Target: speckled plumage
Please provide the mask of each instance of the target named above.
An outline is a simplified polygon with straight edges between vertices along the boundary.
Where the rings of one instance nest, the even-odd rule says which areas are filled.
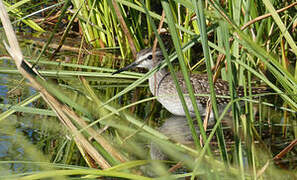
[[[175,84],[169,72],[163,68],[158,71],[152,76],[149,79],[149,88],[153,95],[157,96],[157,100],[170,112],[175,115],[181,116],[185,116],[185,114],[175,86]],[[156,50],[155,55],[155,60],[152,59],[152,51],[151,47],[146,49],[142,50],[137,54],[137,58],[135,62],[128,66],[116,72],[117,73],[127,69],[131,67],[142,67],[150,70],[156,66],[160,64],[163,59],[162,52],[158,49]],[[194,92],[196,94],[210,94],[209,87],[208,78],[206,74],[190,74],[190,80],[193,86]],[[185,96],[185,100],[187,104],[191,116],[195,116],[193,107],[189,97],[184,79],[182,74],[179,72],[175,75],[177,75],[178,81]],[[228,82],[220,79],[215,82],[214,87],[217,95],[225,96],[229,96],[229,87]],[[197,103],[200,113],[205,114],[206,105],[209,97],[205,96],[196,96]],[[222,111],[226,105],[230,100],[229,98],[219,98],[218,96],[217,100],[219,111]],[[264,88],[252,88],[253,93],[261,93],[267,90]],[[242,97],[244,95],[242,86],[236,89],[238,96]],[[211,117],[213,116],[211,113]]]

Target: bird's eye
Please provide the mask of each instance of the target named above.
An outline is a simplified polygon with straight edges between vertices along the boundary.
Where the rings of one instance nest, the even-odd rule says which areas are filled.
[[[152,59],[152,55],[149,55],[148,58],[150,61]]]

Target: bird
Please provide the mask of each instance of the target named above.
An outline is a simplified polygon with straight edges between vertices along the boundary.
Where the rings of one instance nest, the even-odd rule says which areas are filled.
[[[160,68],[156,73],[149,78],[149,88],[152,94],[157,97],[157,99],[168,111],[174,115],[179,116],[185,116],[185,112],[181,102],[173,79],[169,71],[165,68]],[[133,68],[137,67],[144,68],[150,70],[160,65],[160,64],[164,59],[161,49],[157,48],[153,55],[152,48],[146,48],[141,50],[137,53],[136,60],[128,66],[124,67],[113,73],[113,75],[127,70]],[[207,74],[195,74],[191,73],[190,76],[190,80],[192,84],[193,88],[194,94],[210,94],[210,89]],[[182,90],[190,115],[190,116],[195,117],[194,108],[190,99],[184,78],[183,74],[181,72],[177,72],[176,74],[178,82]],[[230,96],[229,83],[226,81],[221,79],[217,79],[214,84],[214,88],[216,95],[225,96]],[[208,96],[196,96],[196,100],[200,114],[205,117],[206,115],[207,102],[209,98]],[[217,102],[219,113],[221,113],[229,102],[230,102],[230,98],[217,97]],[[267,92],[269,90],[265,87],[252,87],[252,94],[259,94]],[[241,86],[239,86],[235,89],[238,97],[244,97],[244,88]],[[211,111],[210,118],[212,119],[215,117]]]

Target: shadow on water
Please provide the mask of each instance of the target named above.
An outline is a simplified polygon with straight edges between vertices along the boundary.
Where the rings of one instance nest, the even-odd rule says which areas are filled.
[[[284,149],[287,146],[291,143],[290,137],[292,134],[288,132],[287,137],[281,137],[282,133],[283,125],[257,121],[255,124],[255,131],[261,133],[261,138],[255,136],[254,147],[255,156],[259,158],[262,163],[268,162],[270,158],[270,152],[274,156]],[[171,116],[171,117],[163,120],[163,124],[157,129],[169,138],[171,142],[187,146],[191,148],[195,148],[194,141],[186,118],[181,116]],[[176,149],[174,150],[162,142],[153,140],[150,144],[149,152],[150,154],[150,158],[154,160],[160,160],[169,164],[167,171],[174,170],[175,173],[187,172],[191,172],[191,167],[185,168],[185,166],[176,162],[182,162],[181,159],[186,160],[194,157],[184,154],[179,154],[180,152]],[[233,154],[234,138],[234,134],[232,126],[232,117],[227,117],[222,121],[225,141],[230,159],[232,159]],[[275,164],[279,167],[286,169],[293,169],[297,167],[297,159],[295,155],[295,151],[294,150],[281,160],[276,160]],[[243,136],[242,135],[243,158],[243,165],[247,168],[251,166],[248,161],[247,152],[245,150],[248,146]],[[216,138],[214,135],[210,143],[211,149],[219,159],[220,153],[218,150],[218,143]],[[155,176],[159,172],[154,168],[147,167],[146,172],[152,176]],[[214,124],[210,124],[206,131],[208,136],[209,135]],[[200,135],[200,133],[196,120],[194,122],[197,135]],[[240,125],[240,133],[244,134],[244,129]],[[278,112],[271,112],[274,117]],[[287,128],[292,127],[289,124]],[[277,118],[270,119],[276,120]],[[287,166],[289,162],[290,166]]]

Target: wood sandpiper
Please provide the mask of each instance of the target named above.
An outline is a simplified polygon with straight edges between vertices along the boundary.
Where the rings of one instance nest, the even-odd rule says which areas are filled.
[[[183,109],[182,104],[178,96],[175,84],[169,71],[165,68],[161,68],[154,75],[149,78],[149,86],[151,93],[155,96],[157,96],[157,100],[170,112],[175,115],[180,116],[185,116],[185,113]],[[141,67],[150,70],[159,65],[164,59],[161,50],[157,48],[154,55],[156,59],[153,59],[153,55],[152,48],[148,48],[138,51],[136,61],[129,65],[113,73],[116,74],[134,67]],[[210,94],[208,79],[207,74],[190,74],[190,80],[193,86],[194,92],[196,94]],[[189,97],[186,86],[183,75],[179,72],[176,73],[178,80],[179,84],[182,90],[185,95],[185,100],[191,116],[195,117],[193,106]],[[217,95],[224,96],[229,96],[229,87],[228,82],[221,79],[217,79],[214,86],[215,91]],[[205,96],[196,96],[197,104],[200,112],[202,116],[206,116],[206,107],[209,97]],[[227,104],[230,100],[230,98],[222,98],[217,98],[218,109],[220,114],[223,111]],[[260,87],[252,88],[252,94],[259,94],[265,92],[267,92],[267,88]],[[244,88],[240,86],[236,88],[237,95],[240,97],[244,97]],[[209,118],[213,118],[213,114],[211,113]]]

